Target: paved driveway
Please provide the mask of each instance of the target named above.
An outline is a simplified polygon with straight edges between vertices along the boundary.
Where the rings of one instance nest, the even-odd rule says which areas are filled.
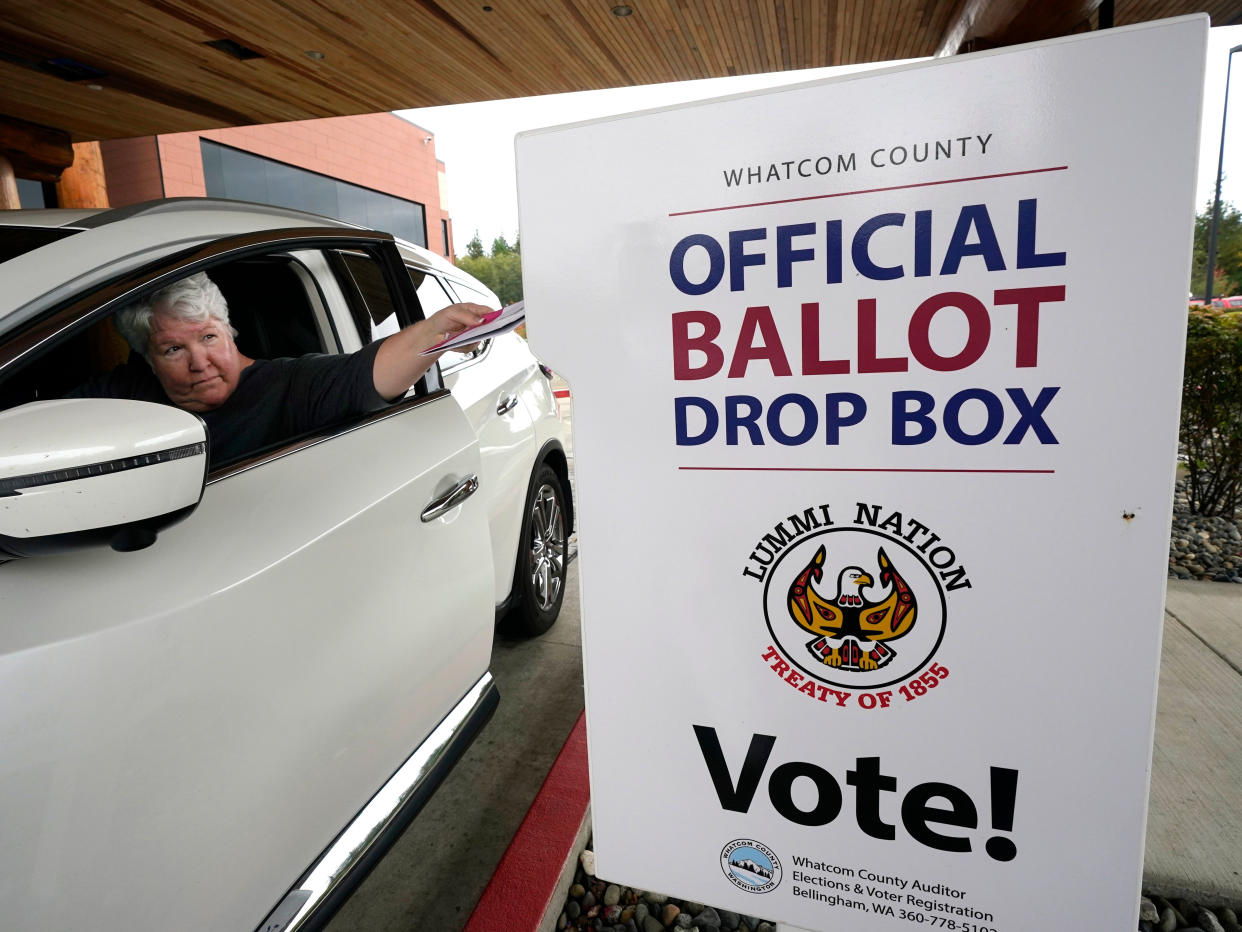
[[[1226,583],[1170,580],[1167,599],[1143,885],[1157,892],[1188,897],[1206,904],[1242,904],[1242,629],[1242,586]]]
[[[571,563],[562,613],[554,627],[540,638],[522,641],[496,638],[491,669],[502,697],[497,713],[420,815],[327,927],[330,932],[451,932],[462,929],[583,708],[582,667],[577,562]]]

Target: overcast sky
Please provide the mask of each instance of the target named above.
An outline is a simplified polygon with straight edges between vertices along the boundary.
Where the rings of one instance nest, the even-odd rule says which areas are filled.
[[[459,255],[477,230],[487,251],[498,234],[513,242],[518,230],[513,138],[520,131],[804,81],[892,64],[819,69],[635,87],[401,111],[397,113],[434,134],[437,156],[446,163],[449,207],[454,226],[454,245]],[[1209,42],[1196,204],[1199,208],[1213,196],[1218,157],[1228,49],[1242,43],[1242,26],[1211,29]],[[1231,77],[1232,93],[1224,163],[1226,176],[1221,198],[1242,207],[1242,52],[1238,52]]]

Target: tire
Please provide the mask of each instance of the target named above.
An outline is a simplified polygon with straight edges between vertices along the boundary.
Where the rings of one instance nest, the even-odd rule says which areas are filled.
[[[500,625],[502,632],[511,636],[534,637],[547,631],[556,622],[563,600],[568,567],[567,552],[568,537],[566,495],[562,480],[550,466],[542,464],[536,472],[528,494],[522,524],[514,578],[515,601]]]

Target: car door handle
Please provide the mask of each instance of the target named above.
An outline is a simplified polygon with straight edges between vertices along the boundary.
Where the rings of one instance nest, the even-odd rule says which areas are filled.
[[[442,516],[463,502],[477,491],[479,487],[478,475],[472,474],[462,480],[445,495],[430,502],[421,515],[422,523],[428,523]]]
[[[516,395],[510,395],[499,403],[497,410],[497,415],[503,415],[514,409],[518,404],[518,399]]]

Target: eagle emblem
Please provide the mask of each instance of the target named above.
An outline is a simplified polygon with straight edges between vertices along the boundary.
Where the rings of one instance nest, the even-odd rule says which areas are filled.
[[[795,578],[788,591],[788,607],[791,617],[799,626],[815,635],[805,646],[818,661],[831,667],[854,671],[871,671],[886,666],[897,654],[888,643],[907,634],[916,623],[917,601],[909,585],[893,565],[882,547],[877,551],[879,599],[872,600],[862,593],[877,586],[874,578],[859,566],[847,566],[839,572],[836,594],[830,599],[822,597],[811,583],[821,583],[826,555],[826,547],[820,546],[812,559]]]

